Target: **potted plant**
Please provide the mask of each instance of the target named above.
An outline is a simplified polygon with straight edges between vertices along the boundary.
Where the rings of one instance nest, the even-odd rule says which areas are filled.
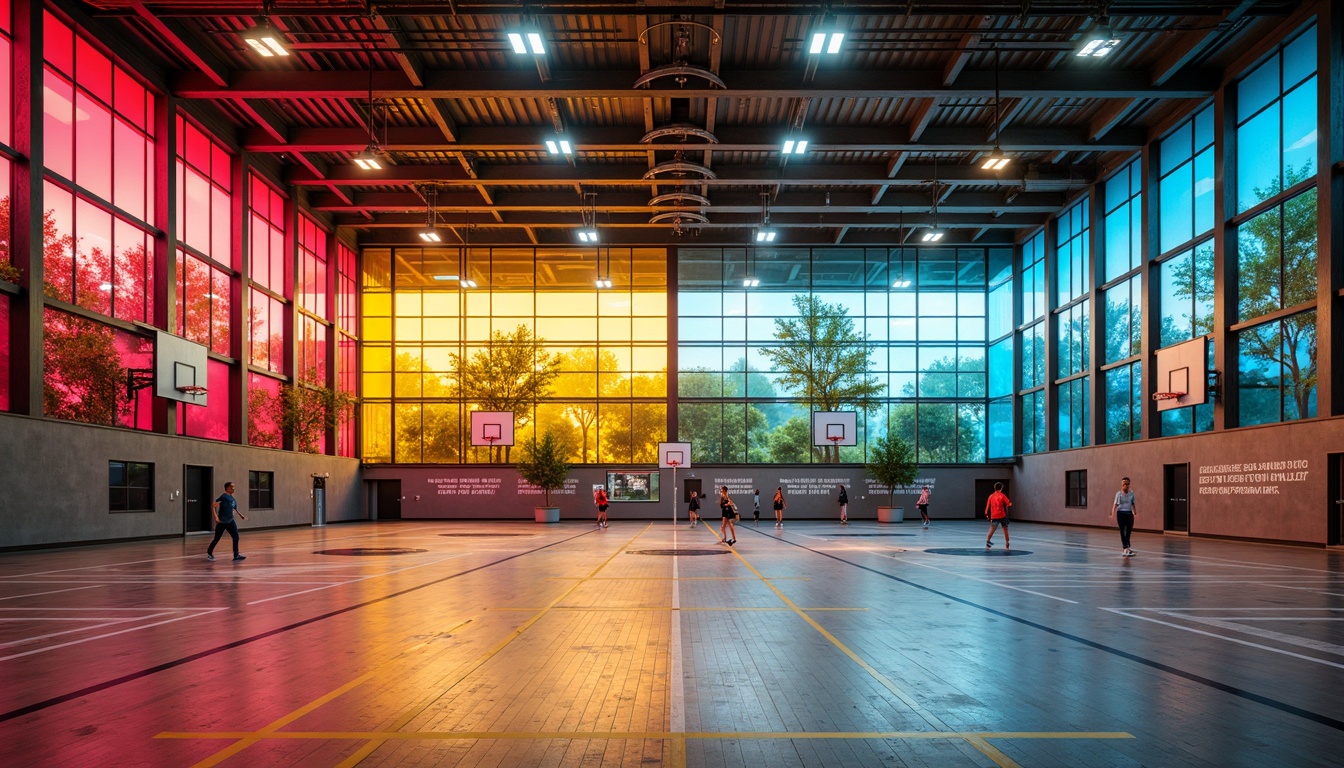
[[[563,488],[570,467],[565,460],[565,448],[553,433],[548,431],[538,440],[534,438],[532,443],[524,447],[517,465],[517,469],[521,478],[544,492],[544,506],[535,507],[535,522],[559,522],[559,508],[550,506],[549,492]]]
[[[888,435],[878,439],[874,444],[867,467],[868,473],[879,483],[887,486],[889,493],[889,505],[878,508],[878,520],[885,523],[896,522],[903,522],[903,507],[894,507],[894,494],[897,487],[909,486],[916,478],[918,467],[913,450],[910,445],[899,437],[894,435]]]

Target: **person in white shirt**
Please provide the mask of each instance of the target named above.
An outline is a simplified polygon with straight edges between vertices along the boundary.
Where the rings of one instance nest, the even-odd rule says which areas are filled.
[[[1122,556],[1129,557],[1135,554],[1130,547],[1130,537],[1134,525],[1136,514],[1135,494],[1130,490],[1130,478],[1124,477],[1121,482],[1121,489],[1116,493],[1110,517],[1117,521],[1123,546]]]

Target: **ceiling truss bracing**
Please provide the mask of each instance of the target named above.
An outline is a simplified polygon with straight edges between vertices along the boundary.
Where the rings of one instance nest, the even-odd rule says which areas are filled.
[[[92,0],[99,36],[143,40],[161,55],[173,98],[241,121],[235,138],[241,150],[280,158],[287,182],[301,188],[308,204],[369,243],[414,242],[425,217],[425,191],[433,190],[444,228],[472,227],[475,244],[572,244],[590,216],[606,243],[663,244],[691,238],[700,243],[745,244],[760,225],[763,195],[778,244],[889,244],[932,222],[934,189],[945,243],[1004,242],[1022,237],[1147,143],[1172,113],[1210,97],[1224,79],[1224,68],[1265,34],[1311,4],[1286,0],[1232,0],[1194,4],[1162,0],[849,3],[820,4],[790,0],[541,0],[522,5],[474,0],[275,0],[270,23],[284,34],[292,56],[262,60],[248,50],[240,35],[260,20],[254,0]],[[379,147],[389,161],[378,171],[359,171],[351,161],[370,144],[370,103],[381,109]],[[1122,41],[1107,59],[1082,59],[1073,55],[1092,31],[1107,24]],[[542,35],[544,55],[515,55],[507,35],[525,24]],[[813,33],[845,33],[837,55],[808,53]],[[982,171],[980,161],[998,143],[1013,160],[1004,171]],[[785,139],[807,140],[806,154],[784,155]],[[547,140],[566,139],[570,153],[551,154]]]

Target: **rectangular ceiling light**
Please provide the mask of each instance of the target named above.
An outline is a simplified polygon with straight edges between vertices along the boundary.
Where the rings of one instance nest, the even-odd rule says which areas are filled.
[[[531,51],[535,55],[545,55],[545,50],[543,40],[540,34],[536,32],[529,32],[527,36]]]
[[[1103,57],[1109,54],[1121,41],[1117,38],[1106,36],[1090,38],[1075,56],[1081,57]]]
[[[756,234],[756,242],[773,242],[776,238],[777,233],[773,230],[767,230],[759,230]]]
[[[813,34],[811,40],[808,53],[814,56],[823,52],[832,55],[838,53],[842,45],[844,37],[844,33],[840,32],[818,32]]]
[[[528,53],[526,44],[522,35],[516,32],[510,32],[507,36],[513,50],[517,54],[524,54]]]

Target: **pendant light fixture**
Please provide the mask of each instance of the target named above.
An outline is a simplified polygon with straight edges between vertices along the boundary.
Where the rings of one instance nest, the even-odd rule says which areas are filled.
[[[436,208],[437,188],[433,186],[425,187],[424,195],[426,202],[426,227],[418,234],[422,241],[429,243],[440,243],[442,239],[436,228]]]
[[[1000,61],[999,48],[995,47],[994,52],[994,82],[995,86],[994,109],[994,150],[985,158],[981,169],[997,171],[1002,170],[1011,162],[1011,158],[1004,153],[1000,145],[1001,119],[1000,85],[999,81]]]
[[[376,106],[373,93],[373,66],[372,55],[370,55],[368,78],[368,143],[365,149],[356,155],[353,160],[354,164],[362,170],[381,170],[383,166],[384,154],[378,144],[376,137]],[[384,112],[384,132],[386,129],[386,116]]]
[[[270,0],[266,0],[263,4],[262,11],[263,19],[261,23],[243,32],[242,39],[255,53],[265,58],[277,57],[285,57],[290,54],[284,44],[283,35],[274,28],[270,20],[271,4]]]
[[[934,177],[931,184],[932,191],[931,198],[931,205],[932,227],[923,234],[921,242],[932,243],[941,241],[945,233],[938,227],[938,211],[940,187],[937,177],[937,155],[934,155]]]
[[[469,277],[469,246],[471,228],[470,213],[465,213],[464,217],[466,221],[462,243],[459,249],[459,289],[466,289],[477,288],[477,282]]]

